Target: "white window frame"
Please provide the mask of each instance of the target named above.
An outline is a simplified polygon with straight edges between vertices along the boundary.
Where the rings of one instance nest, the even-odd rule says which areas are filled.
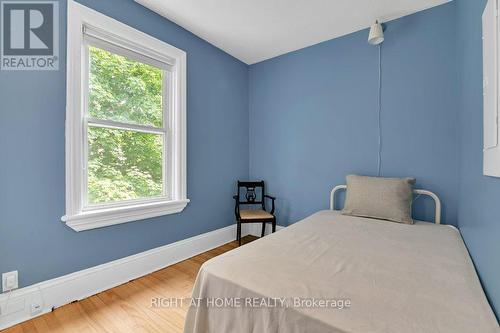
[[[499,48],[500,44],[499,0],[488,0],[482,16],[483,40],[483,172],[484,176],[500,177],[500,126],[499,122],[500,100],[500,52]]]
[[[187,197],[186,170],[186,53],[181,50],[73,1],[68,0],[67,61],[66,149],[66,214],[61,220],[76,231],[81,231],[181,212],[190,201]],[[163,192],[160,197],[129,200],[102,204],[87,204],[87,130],[88,124],[111,128],[130,129],[164,135]],[[164,106],[164,121],[163,128],[129,124],[105,120],[93,119],[87,115],[88,77],[88,44],[164,69],[165,74],[163,95],[167,97],[168,105]]]

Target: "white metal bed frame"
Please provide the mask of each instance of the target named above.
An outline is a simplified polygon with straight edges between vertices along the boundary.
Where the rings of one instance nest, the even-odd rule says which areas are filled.
[[[417,195],[425,195],[430,197],[434,200],[435,204],[435,223],[440,225],[441,221],[441,204],[440,200],[436,194],[432,192],[426,190],[418,189],[414,189],[413,192]],[[335,207],[335,195],[338,191],[347,189],[347,185],[339,185],[335,187],[331,190],[330,197],[330,210],[336,210]]]

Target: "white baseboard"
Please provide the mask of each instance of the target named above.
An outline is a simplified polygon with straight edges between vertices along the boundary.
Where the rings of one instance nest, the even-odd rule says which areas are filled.
[[[39,283],[13,291],[9,294],[0,294],[0,330],[14,325],[45,313],[49,312],[53,309],[77,300],[85,298],[161,269],[234,240],[236,235],[236,226],[232,225],[227,227],[183,240],[147,251],[90,268]],[[243,225],[242,235],[253,235],[260,236],[260,225]],[[42,306],[32,315],[31,307],[35,302]]]
[[[130,256],[39,283],[13,291],[9,294],[0,294],[0,330],[7,328],[40,315],[47,313],[58,307],[96,294],[153,272],[235,240],[236,234],[236,224],[186,239]],[[261,233],[261,224],[244,224],[242,228],[242,236],[253,235],[259,237]],[[32,305],[37,303],[41,306],[34,315],[31,310]],[[269,224],[266,228],[266,235],[272,231]],[[278,225],[277,230],[283,228]]]

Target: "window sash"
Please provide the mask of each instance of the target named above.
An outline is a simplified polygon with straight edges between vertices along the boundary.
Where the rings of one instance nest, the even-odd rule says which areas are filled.
[[[169,118],[172,105],[171,96],[172,79],[171,66],[135,52],[124,48],[102,39],[87,36],[84,28],[83,51],[83,85],[82,89],[84,122],[83,121],[82,164],[81,185],[82,211],[89,211],[117,207],[129,206],[133,204],[151,203],[158,201],[172,200],[173,182],[173,178],[171,170],[174,162],[171,148],[171,143],[170,118]],[[162,195],[160,196],[115,201],[104,203],[90,203],[88,196],[88,168],[89,150],[88,133],[89,127],[97,127],[132,131],[145,133],[158,134],[163,136],[162,155]],[[163,73],[162,92],[162,110],[163,126],[159,127],[116,121],[108,119],[99,119],[90,116],[88,108],[89,104],[90,80],[90,55],[89,48],[93,46],[118,55],[126,57],[132,60],[156,67],[162,69]]]
[[[172,158],[166,155],[167,151],[167,137],[168,137],[164,131],[145,131],[133,129],[128,126],[123,127],[114,125],[109,125],[100,121],[93,123],[85,120],[84,133],[84,140],[82,178],[83,182],[82,187],[82,198],[83,200],[82,211],[90,211],[98,209],[127,206],[134,204],[146,203],[159,201],[172,200],[168,189],[171,181],[167,175],[166,170],[167,161],[171,160]],[[138,133],[146,133],[162,135],[163,139],[162,150],[162,195],[147,197],[133,199],[119,200],[100,203],[90,203],[88,196],[89,192],[88,185],[88,172],[89,150],[88,133],[89,127],[93,127],[114,129],[130,131]]]
[[[83,100],[84,114],[88,117],[89,115],[88,110],[90,78],[90,47],[96,47],[114,54],[125,57],[131,60],[152,66],[161,69],[163,74],[162,91],[162,108],[163,112],[162,127],[139,125],[154,128],[164,129],[169,127],[168,110],[172,110],[172,105],[171,101],[172,95],[171,91],[173,74],[171,66],[165,67],[166,65],[159,62],[153,63],[150,58],[146,57],[134,52],[130,52],[117,46],[116,47],[104,41],[100,40],[93,41],[84,39],[83,46],[83,61],[84,65],[83,72]],[[123,125],[136,125],[133,123],[129,123],[123,122]]]

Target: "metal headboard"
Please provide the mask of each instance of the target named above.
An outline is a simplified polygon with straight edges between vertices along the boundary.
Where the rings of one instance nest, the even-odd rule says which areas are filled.
[[[420,189],[416,189],[412,191],[418,195],[426,195],[430,197],[434,200],[435,204],[435,222],[436,224],[440,224],[441,220],[441,204],[440,200],[436,194],[432,192],[425,190]],[[338,185],[332,189],[330,196],[330,210],[336,210],[335,207],[335,195],[338,191],[347,189],[347,185]]]

